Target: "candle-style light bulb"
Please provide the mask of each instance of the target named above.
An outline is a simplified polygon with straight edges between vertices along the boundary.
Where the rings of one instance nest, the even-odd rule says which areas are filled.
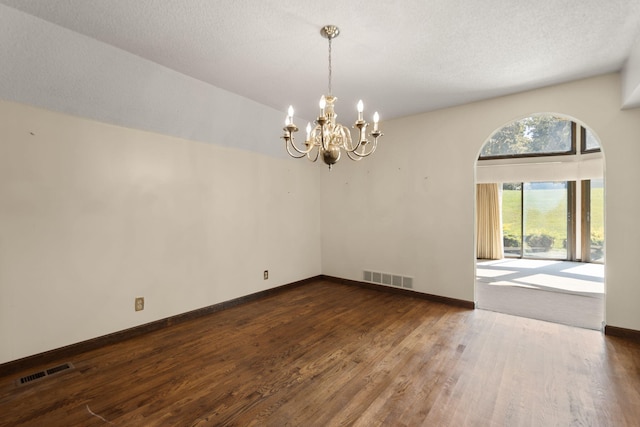
[[[288,109],[287,115],[285,121],[285,126],[287,126],[291,124],[293,124],[293,115],[294,111],[292,106],[290,105]]]
[[[363,101],[361,100],[359,100],[357,104],[358,118],[359,122],[363,120],[363,108],[364,110]]]
[[[378,112],[375,112],[373,116],[374,126],[374,131],[378,131],[378,128],[379,116]]]
[[[306,127],[307,136],[306,140],[309,141],[310,139],[311,129],[311,125],[308,121],[308,123]]]
[[[320,115],[323,116],[325,115],[326,99],[324,95],[323,95],[320,100],[319,103],[320,111]]]
[[[288,109],[288,115],[291,120],[291,123],[293,123],[293,120],[294,110],[291,104]]]

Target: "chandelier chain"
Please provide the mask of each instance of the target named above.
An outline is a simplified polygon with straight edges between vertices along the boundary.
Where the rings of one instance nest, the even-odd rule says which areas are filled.
[[[332,43],[332,37],[328,37],[328,94],[332,96],[332,49],[331,51]]]

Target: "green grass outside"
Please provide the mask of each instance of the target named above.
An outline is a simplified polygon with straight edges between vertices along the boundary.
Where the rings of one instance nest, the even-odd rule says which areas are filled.
[[[604,188],[592,188],[591,193],[591,232],[592,236],[598,236],[604,238]]]
[[[566,190],[560,189],[547,189],[527,192],[527,209],[525,234],[540,233],[547,234],[554,237],[554,248],[563,248],[563,244],[566,237]],[[505,234],[512,234],[519,236],[521,227],[520,209],[521,205],[521,192],[517,190],[504,190],[502,195],[503,211],[503,230]],[[593,188],[591,194],[591,209],[592,235],[604,237],[604,218],[603,211],[604,205],[602,188]]]

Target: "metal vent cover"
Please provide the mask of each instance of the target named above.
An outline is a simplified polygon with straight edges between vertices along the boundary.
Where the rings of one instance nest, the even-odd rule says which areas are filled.
[[[363,270],[363,281],[368,282],[385,285],[410,289],[413,289],[413,278],[389,273],[381,272],[377,272],[369,270]]]
[[[413,278],[409,277],[403,277],[403,281],[402,285],[404,288],[413,289]]]
[[[70,369],[74,369],[74,365],[70,362],[66,362],[66,363],[56,366],[24,376],[16,380],[16,385],[21,386],[56,374]]]

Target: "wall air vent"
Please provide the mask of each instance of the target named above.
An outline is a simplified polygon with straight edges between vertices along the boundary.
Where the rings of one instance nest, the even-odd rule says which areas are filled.
[[[366,282],[398,287],[410,289],[413,289],[413,278],[389,273],[381,272],[376,272],[368,270],[363,270],[363,281]]]
[[[378,272],[372,272],[372,282],[380,284],[382,283],[382,274]]]
[[[44,378],[74,368],[74,366],[69,362],[63,364],[24,376],[16,380],[16,385],[21,386]]]
[[[413,278],[409,277],[403,277],[402,283],[402,287],[410,289],[413,289]]]

